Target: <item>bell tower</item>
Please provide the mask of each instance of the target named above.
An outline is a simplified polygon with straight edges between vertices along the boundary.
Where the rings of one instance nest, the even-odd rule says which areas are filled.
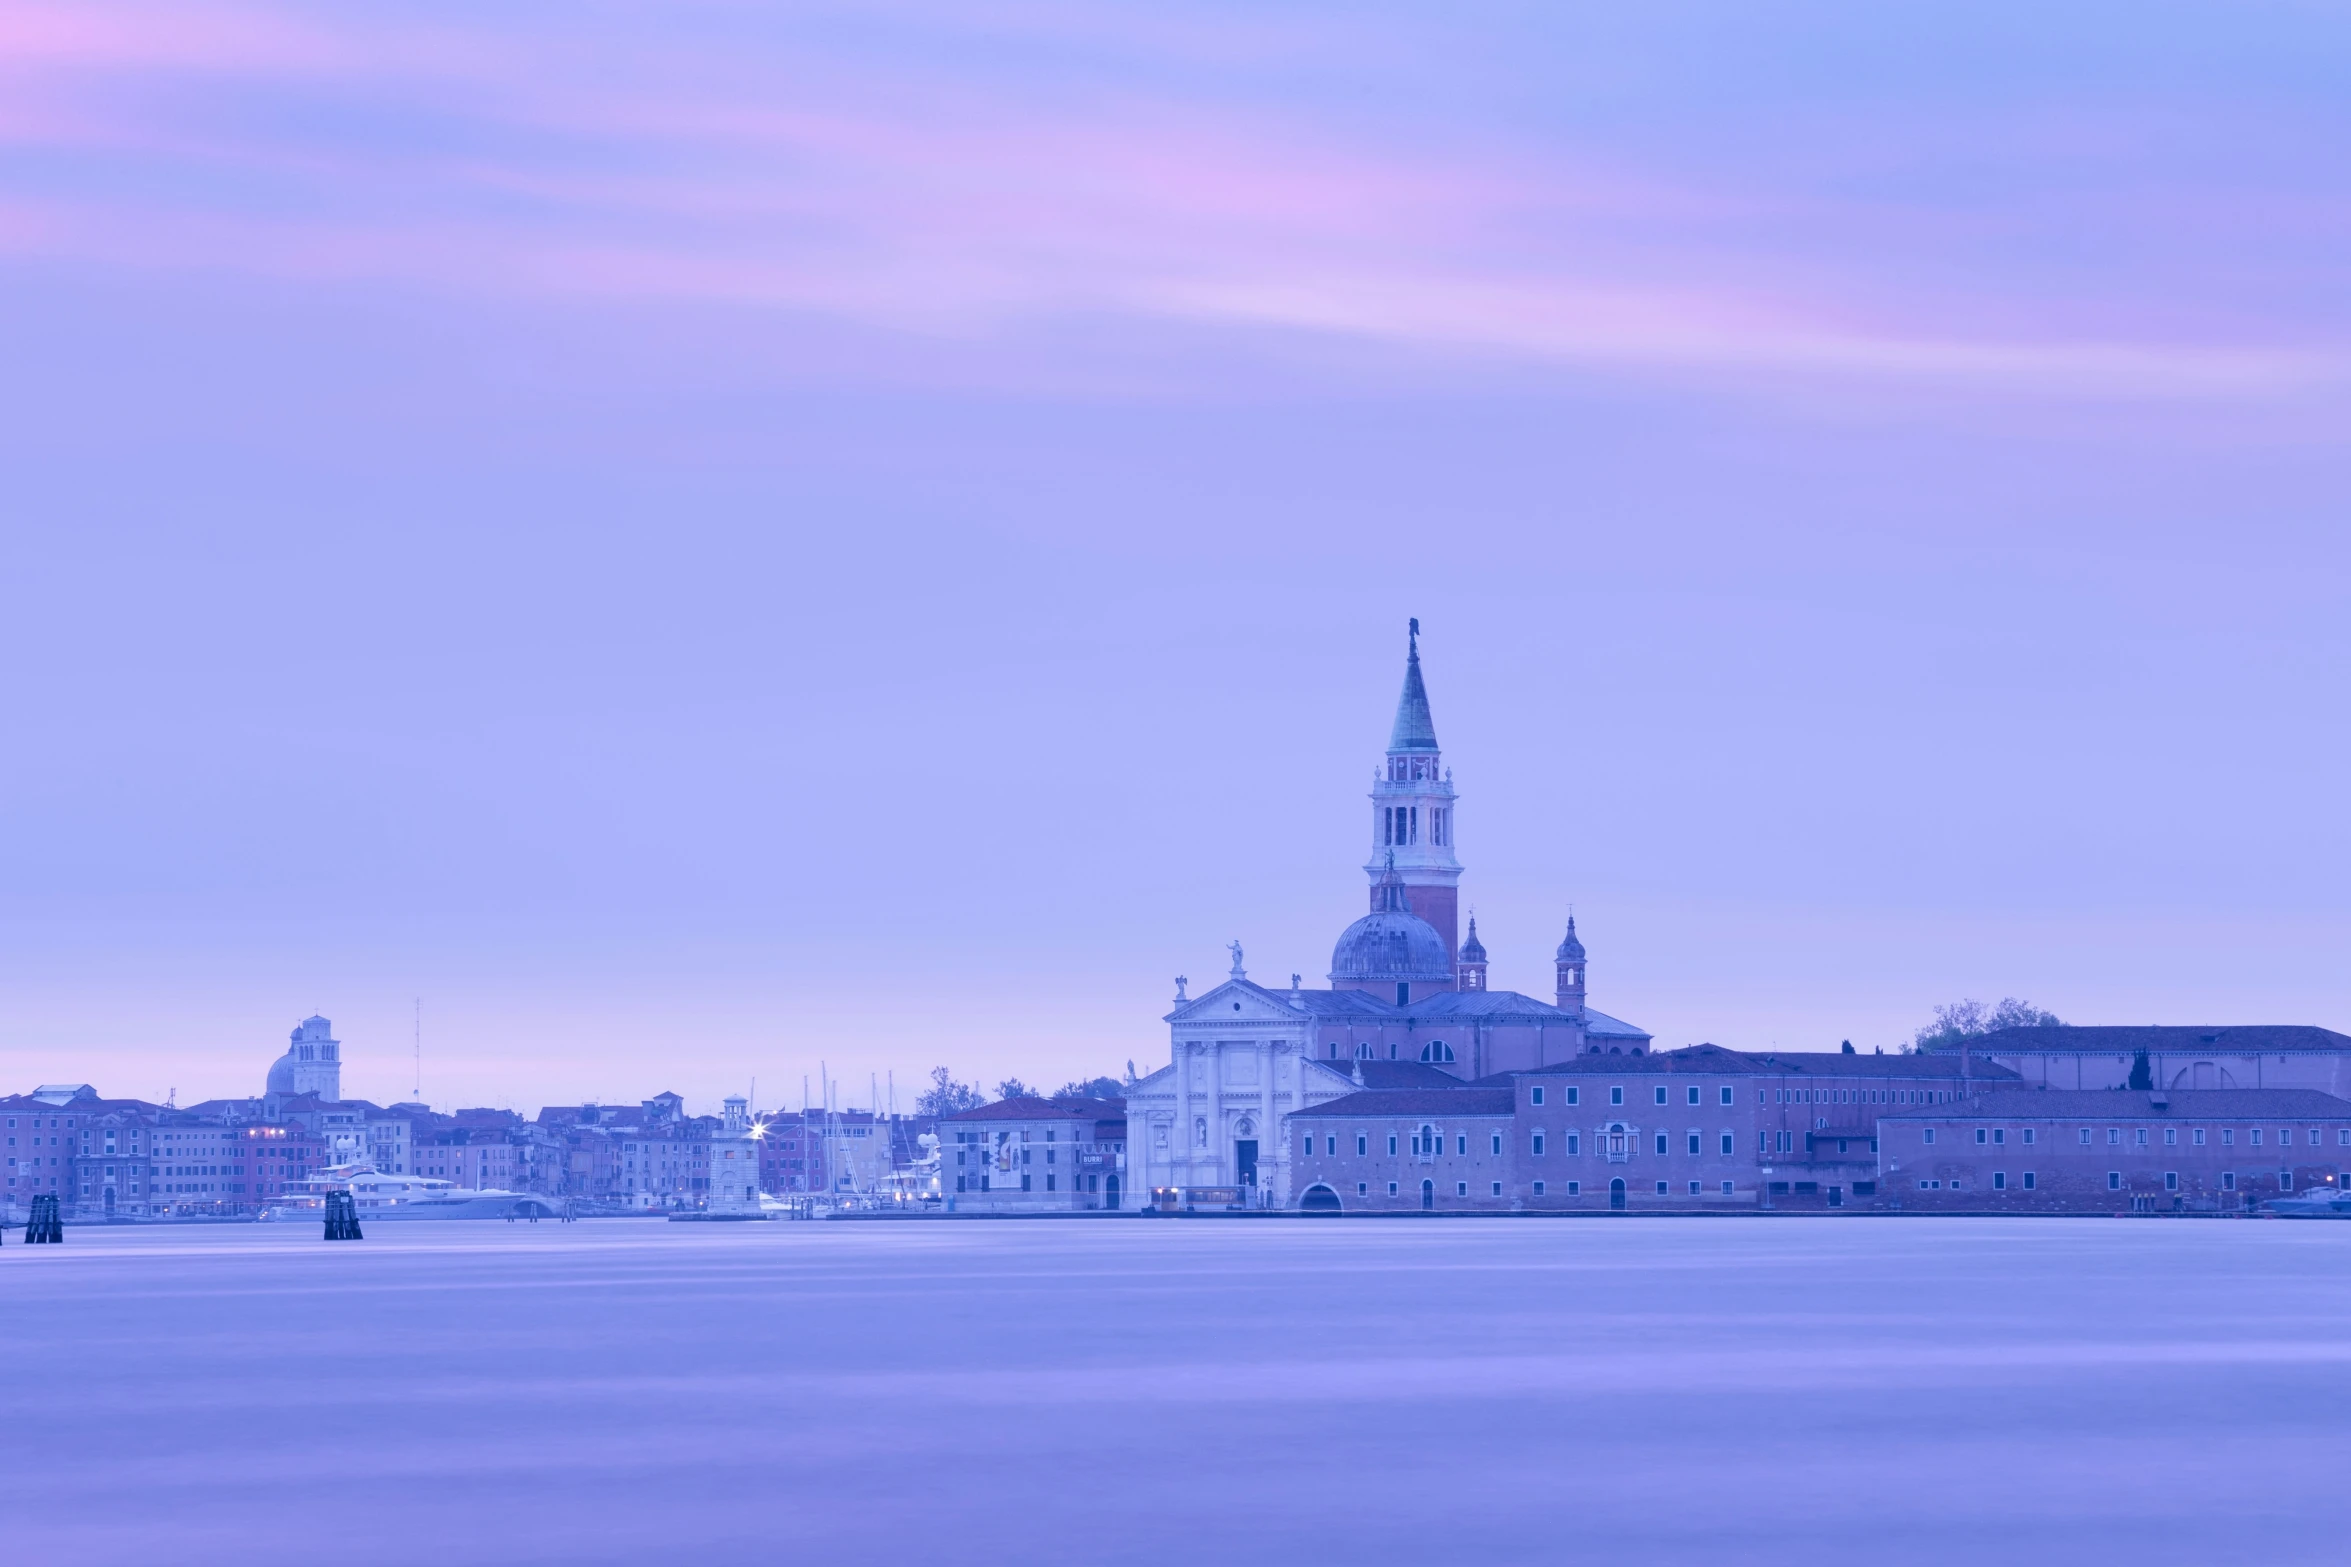
[[[1409,910],[1435,928],[1444,939],[1449,960],[1459,961],[1458,884],[1462,872],[1454,850],[1455,796],[1449,772],[1443,767],[1417,651],[1418,621],[1409,621],[1407,667],[1386,758],[1372,788],[1372,856],[1364,868],[1372,883],[1372,907],[1377,908],[1381,878],[1391,863],[1403,884]]]

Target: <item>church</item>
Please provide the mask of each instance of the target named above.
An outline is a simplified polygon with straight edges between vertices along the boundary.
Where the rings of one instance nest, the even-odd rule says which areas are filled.
[[[1446,1092],[1493,1074],[1551,1065],[1591,1053],[1646,1054],[1648,1034],[1586,1005],[1586,952],[1571,917],[1555,954],[1556,990],[1551,1002],[1487,986],[1487,957],[1473,919],[1460,935],[1456,793],[1440,749],[1418,653],[1418,621],[1410,624],[1403,685],[1385,758],[1370,792],[1369,910],[1337,937],[1326,988],[1307,988],[1294,973],[1286,990],[1250,981],[1235,941],[1229,977],[1197,998],[1177,979],[1169,1065],[1128,1086],[1128,1183],[1146,1193],[1228,1188],[1249,1204],[1288,1207],[1292,1200],[1289,1145],[1281,1118],[1369,1087]]]

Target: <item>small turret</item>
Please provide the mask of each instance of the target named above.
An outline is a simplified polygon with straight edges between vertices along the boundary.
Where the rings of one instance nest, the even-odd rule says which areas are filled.
[[[1577,935],[1575,921],[1571,914],[1565,937],[1555,953],[1557,981],[1556,1005],[1580,1020],[1584,1012],[1586,951]]]
[[[1475,918],[1473,914],[1469,921],[1467,938],[1461,947],[1457,969],[1457,988],[1463,991],[1482,991],[1487,989],[1487,954],[1478,938]]]

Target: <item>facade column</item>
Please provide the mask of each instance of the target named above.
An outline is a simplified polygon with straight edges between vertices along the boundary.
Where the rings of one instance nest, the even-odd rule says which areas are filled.
[[[1286,1169],[1286,1132],[1276,1141],[1277,1124],[1275,1118],[1275,1077],[1281,1057],[1280,1041],[1268,1040],[1265,1046],[1261,1091],[1262,1105],[1259,1133],[1259,1154],[1260,1192],[1277,1190],[1267,1179],[1269,1164],[1278,1164],[1281,1169]],[[1286,1189],[1286,1179],[1279,1183],[1280,1188]],[[1274,1154],[1269,1162],[1268,1153]]]
[[[1193,1044],[1179,1041],[1176,1047],[1176,1076],[1177,1080],[1176,1117],[1168,1158],[1167,1185],[1182,1185],[1188,1181],[1192,1141],[1192,1114],[1190,1106],[1190,1076],[1192,1069]]]
[[[1207,1065],[1208,1081],[1207,1141],[1206,1154],[1215,1173],[1213,1181],[1202,1184],[1226,1185],[1222,1176],[1228,1171],[1222,1160],[1220,1141],[1224,1133],[1222,1094],[1222,1062],[1227,1042],[1221,1038],[1211,1042]]]

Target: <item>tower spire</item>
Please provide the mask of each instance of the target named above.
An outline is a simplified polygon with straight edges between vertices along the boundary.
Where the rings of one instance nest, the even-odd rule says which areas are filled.
[[[1416,618],[1408,620],[1407,664],[1385,761],[1373,791],[1373,859],[1364,867],[1372,883],[1372,909],[1381,910],[1388,895],[1383,884],[1390,876],[1401,879],[1404,906],[1440,931],[1450,959],[1458,961],[1457,885],[1462,871],[1454,852],[1454,791],[1439,748],[1418,653],[1419,624]]]
[[[1417,651],[1418,622],[1415,617],[1409,621],[1407,665],[1388,750],[1390,754],[1423,752],[1436,753],[1439,749]]]

